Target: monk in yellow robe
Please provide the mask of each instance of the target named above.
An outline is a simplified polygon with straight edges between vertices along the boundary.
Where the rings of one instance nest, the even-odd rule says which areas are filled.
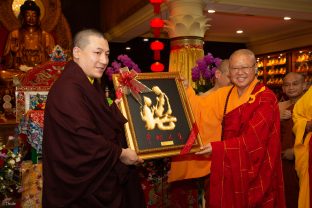
[[[294,148],[295,160],[295,165],[297,173],[299,177],[299,183],[300,189],[299,193],[298,208],[310,208],[311,206],[310,200],[312,196],[310,190],[312,181],[311,172],[312,166],[312,162],[310,158],[312,150],[312,142],[311,138],[312,134],[312,87],[310,87],[308,91],[299,99],[295,105],[293,112],[293,119],[294,123],[293,132],[295,133],[296,137]]]

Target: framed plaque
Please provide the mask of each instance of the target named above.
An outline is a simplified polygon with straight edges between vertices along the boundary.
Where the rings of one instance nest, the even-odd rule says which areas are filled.
[[[130,94],[122,94],[122,100],[119,104],[121,111],[128,121],[125,125],[125,129],[128,145],[131,149],[135,150],[142,159],[151,159],[178,155],[187,143],[195,121],[180,77],[178,72],[166,72],[162,73],[139,73],[135,79],[152,90],[146,93],[140,93],[141,100],[141,104]],[[191,148],[190,152],[198,151],[202,144],[198,133]],[[113,79],[115,89],[120,88],[120,74],[114,74]]]

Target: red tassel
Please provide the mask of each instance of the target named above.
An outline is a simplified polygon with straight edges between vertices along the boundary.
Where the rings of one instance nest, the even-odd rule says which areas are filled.
[[[156,50],[154,52],[154,60],[160,60],[160,51]]]
[[[160,36],[160,28],[153,28],[154,37],[157,38],[161,37]]]
[[[159,14],[160,12],[160,4],[153,4],[154,8],[154,12],[155,14]]]

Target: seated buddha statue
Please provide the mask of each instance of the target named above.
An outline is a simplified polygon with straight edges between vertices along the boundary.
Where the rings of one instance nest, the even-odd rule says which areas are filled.
[[[7,69],[19,69],[21,65],[24,65],[30,67],[43,63],[49,60],[49,55],[53,49],[55,44],[52,35],[45,31],[41,29],[40,22],[40,9],[35,2],[30,0],[26,0],[20,8],[19,20],[21,21],[21,27],[17,29],[10,32],[7,40],[4,52],[4,64]]]

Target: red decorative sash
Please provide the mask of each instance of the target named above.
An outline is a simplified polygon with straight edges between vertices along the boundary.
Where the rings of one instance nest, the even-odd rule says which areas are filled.
[[[181,151],[180,150],[180,155],[183,155],[189,153],[196,139],[198,132],[198,128],[196,123],[194,123],[191,130],[190,134],[186,143]]]

